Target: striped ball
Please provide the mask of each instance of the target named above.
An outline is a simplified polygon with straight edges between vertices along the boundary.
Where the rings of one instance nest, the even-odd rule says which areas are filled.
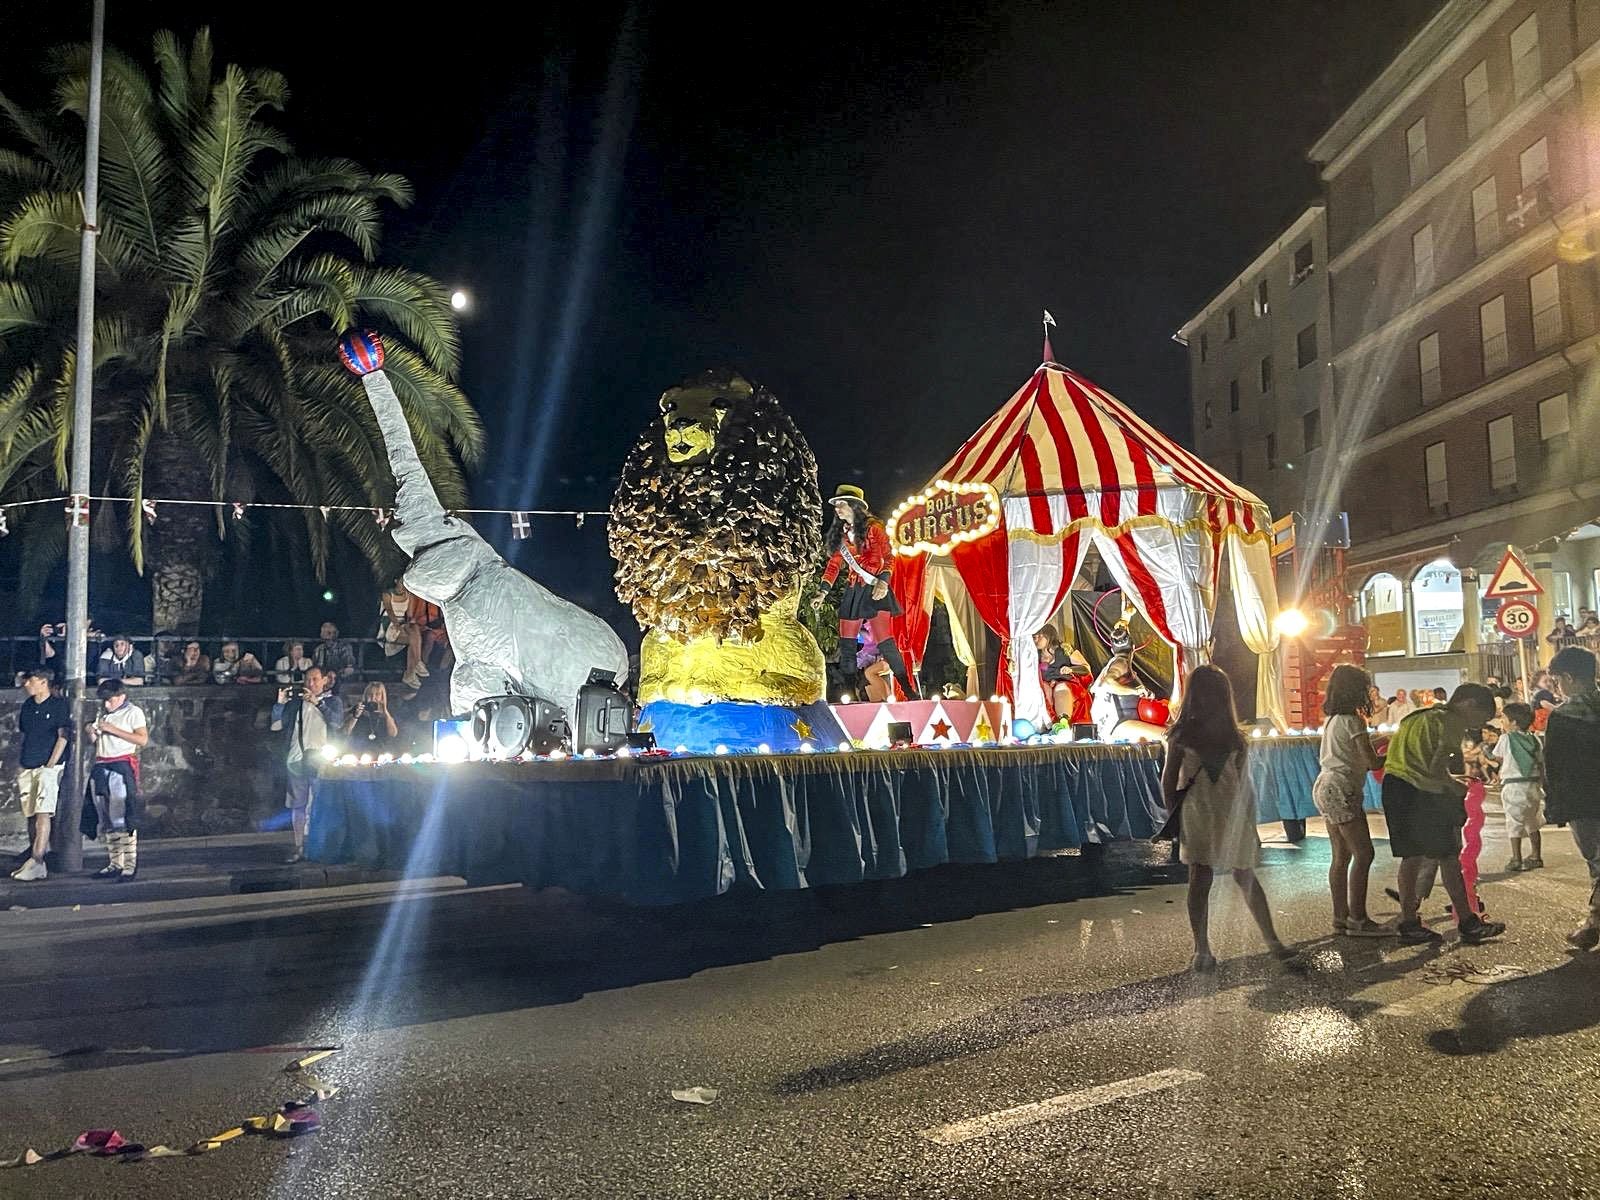
[[[351,330],[342,335],[338,344],[339,355],[345,367],[357,376],[363,376],[382,369],[384,362],[384,349],[380,336],[374,331]]]

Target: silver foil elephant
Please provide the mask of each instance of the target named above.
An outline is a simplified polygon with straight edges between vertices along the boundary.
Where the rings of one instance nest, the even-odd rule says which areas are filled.
[[[604,621],[558,596],[509,565],[467,522],[449,515],[442,506],[420,460],[399,401],[382,368],[383,350],[376,333],[346,334],[338,347],[346,368],[359,375],[381,432],[397,487],[395,519],[389,528],[397,544],[412,558],[403,580],[410,591],[441,608],[456,660],[451,683],[452,711],[466,714],[480,697],[510,693],[545,698],[575,715],[577,695],[594,668],[612,672],[620,685],[628,676],[628,654],[622,641]]]

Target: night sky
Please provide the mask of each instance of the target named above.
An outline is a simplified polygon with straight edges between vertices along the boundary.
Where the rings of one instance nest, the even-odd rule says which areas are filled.
[[[1434,0],[1216,0],[1203,6],[1166,3],[949,4],[927,2],[815,6],[555,5],[508,22],[504,5],[465,0],[423,9],[111,0],[108,39],[145,57],[152,30],[211,24],[220,59],[283,70],[293,93],[282,123],[302,153],[339,154],[413,179],[418,203],[393,218],[383,254],[470,290],[476,303],[465,329],[465,382],[492,435],[473,493],[480,505],[603,509],[622,458],[665,388],[708,365],[732,365],[773,388],[812,441],[824,483],[861,482],[881,513],[929,475],[1038,365],[1041,308],[1056,315],[1055,353],[1179,437],[1187,437],[1185,352],[1168,337],[1317,194],[1304,150],[1439,3]],[[602,525],[542,520],[526,543],[485,527],[525,570],[615,618]],[[42,47],[87,36],[86,0],[14,0],[0,12],[0,89],[32,99],[32,61]]]

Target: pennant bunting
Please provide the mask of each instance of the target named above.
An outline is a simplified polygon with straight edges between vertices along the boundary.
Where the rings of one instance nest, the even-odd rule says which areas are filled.
[[[236,521],[244,518],[246,505],[243,502],[232,502],[232,516]]]
[[[587,513],[580,511],[575,514],[576,524],[577,528],[583,528]]]
[[[146,498],[141,501],[141,507],[144,517],[153,524],[157,519],[157,506],[154,500]]]
[[[7,536],[10,532],[8,527],[5,510],[0,507],[0,537]]]
[[[389,522],[391,518],[388,512],[381,507],[373,509],[375,522],[380,529],[385,528]]]
[[[511,520],[513,535],[517,540],[524,540],[529,537],[530,529],[530,524],[527,513],[518,511],[512,514]]]
[[[89,520],[89,499],[87,495],[76,494],[71,497],[66,511],[69,516],[69,525],[76,527],[87,527]]]
[[[327,519],[330,511],[330,506],[323,505],[317,507],[325,521]]]

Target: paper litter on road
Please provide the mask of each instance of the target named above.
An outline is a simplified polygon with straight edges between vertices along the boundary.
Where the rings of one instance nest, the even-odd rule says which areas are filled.
[[[720,1094],[719,1089],[697,1085],[693,1087],[681,1089],[674,1089],[670,1092],[671,1098],[677,1101],[690,1104],[708,1105],[714,1102]]]
[[[1478,985],[1490,985],[1526,977],[1529,973],[1526,968],[1510,964],[1497,964],[1483,969],[1467,959],[1457,958],[1448,962],[1438,962],[1431,965],[1422,972],[1422,978],[1432,984],[1446,984],[1456,980]]]

